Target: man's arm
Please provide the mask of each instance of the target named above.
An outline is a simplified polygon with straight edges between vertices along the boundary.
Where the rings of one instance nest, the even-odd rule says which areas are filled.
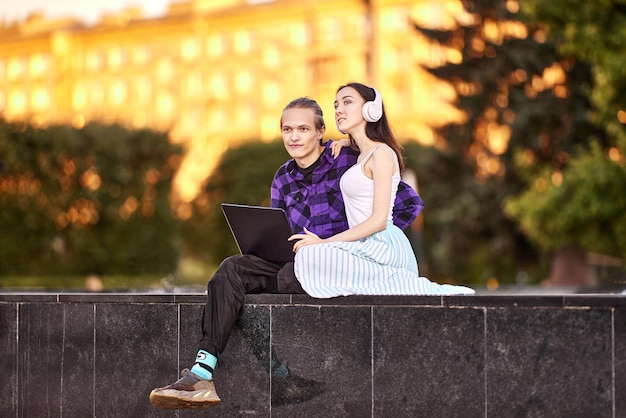
[[[284,194],[280,190],[284,184],[285,180],[285,169],[283,164],[276,172],[273,180],[271,184],[270,193],[270,207],[277,208],[281,208],[286,210],[286,206],[284,198]]]
[[[394,203],[393,214],[393,223],[402,230],[405,230],[416,218],[424,207],[424,204],[421,198],[413,188],[403,181],[400,181]]]

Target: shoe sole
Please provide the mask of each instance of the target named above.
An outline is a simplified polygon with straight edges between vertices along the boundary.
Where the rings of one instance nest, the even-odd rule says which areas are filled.
[[[186,399],[174,396],[169,396],[158,392],[152,391],[149,398],[152,405],[164,409],[186,409],[201,410],[210,408],[216,406],[220,401],[219,399],[201,400],[196,400]]]

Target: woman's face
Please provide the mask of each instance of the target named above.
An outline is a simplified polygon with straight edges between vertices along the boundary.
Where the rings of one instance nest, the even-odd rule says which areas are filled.
[[[307,108],[291,108],[284,110],[281,121],[281,133],[285,148],[289,154],[296,162],[301,167],[305,168],[311,165],[317,160],[324,148],[320,145],[320,141],[323,137],[325,128],[317,129],[315,125],[316,120],[314,110]]]
[[[351,87],[345,87],[337,92],[336,98],[334,103],[335,111],[335,120],[337,128],[341,133],[348,134],[352,132],[356,127],[365,126],[366,122],[362,115],[362,108],[365,101],[355,89]]]

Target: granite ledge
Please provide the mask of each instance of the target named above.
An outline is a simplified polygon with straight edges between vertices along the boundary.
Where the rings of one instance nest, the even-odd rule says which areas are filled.
[[[319,299],[300,294],[252,294],[246,296],[246,304],[253,305],[331,306],[412,306],[435,307],[496,308],[626,308],[626,293],[617,294],[505,294],[480,294],[469,296],[354,296]],[[202,304],[205,300],[204,293],[156,293],[152,292],[140,293],[90,293],[68,292],[55,293],[31,292],[0,292],[0,303],[84,303],[127,304],[131,303],[146,304]]]

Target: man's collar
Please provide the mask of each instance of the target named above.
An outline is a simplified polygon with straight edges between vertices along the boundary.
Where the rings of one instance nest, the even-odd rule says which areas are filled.
[[[319,165],[321,166],[333,160],[332,153],[330,149],[330,141],[328,141],[322,145],[323,148],[320,157],[319,156],[320,163]],[[292,174],[299,171],[296,161],[292,157],[287,163],[286,168],[288,173]]]

